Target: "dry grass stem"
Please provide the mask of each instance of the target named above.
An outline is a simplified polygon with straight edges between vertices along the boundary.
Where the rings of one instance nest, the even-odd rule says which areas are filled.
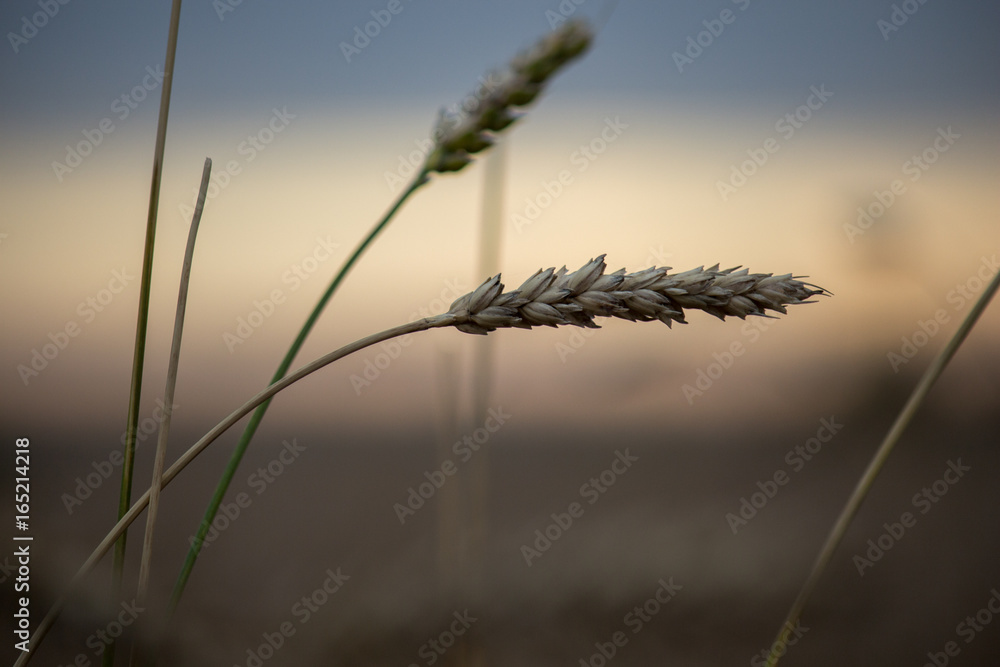
[[[470,334],[486,334],[499,328],[572,325],[596,328],[595,317],[616,317],[632,321],[660,321],[670,326],[675,322],[685,324],[684,309],[702,310],[723,320],[728,316],[743,318],[749,315],[768,316],[768,311],[786,313],[785,306],[806,303],[810,297],[829,294],[825,289],[798,280],[790,275],[752,274],[737,267],[720,271],[717,265],[707,269],[701,267],[682,273],[668,274],[669,267],[653,267],[629,274],[623,269],[606,275],[603,254],[574,272],[568,274],[566,268],[539,270],[516,290],[505,293],[498,274],[452,304],[448,314],[455,316],[457,329]]]
[[[776,667],[781,657],[785,654],[791,631],[823,574],[886,461],[925,399],[1000,287],[1000,272],[997,272],[961,324],[924,373],[883,440],[834,524],[805,582],[799,592],[772,647],[766,667]]]
[[[168,367],[164,397],[164,404],[173,407],[179,363],[180,352],[195,245],[209,186],[212,162],[210,158],[206,158],[195,209],[193,213],[181,272],[173,335],[168,361]],[[164,468],[172,414],[172,409],[167,408],[161,424],[155,454],[146,527],[141,558],[136,597],[136,606],[145,607],[149,584],[155,527],[159,507],[162,484],[161,480]],[[137,623],[137,636],[133,642],[130,665],[136,667],[143,662],[142,652],[146,650],[141,644],[145,621],[140,618]]]

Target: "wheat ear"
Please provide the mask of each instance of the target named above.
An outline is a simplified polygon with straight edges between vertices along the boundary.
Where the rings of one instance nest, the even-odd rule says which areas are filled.
[[[683,309],[700,309],[725,320],[726,315],[743,319],[748,315],[768,316],[767,311],[785,313],[785,305],[805,303],[812,296],[829,294],[826,290],[787,275],[753,274],[735,269],[699,268],[679,274],[668,274],[668,267],[652,267],[626,276],[623,269],[607,275],[603,254],[572,273],[551,269],[537,271],[518,290],[504,293],[499,274],[454,302],[447,313],[422,319],[365,337],[319,358],[270,385],[225,418],[181,456],[161,477],[164,488],[198,455],[240,419],[290,385],[338,359],[375,344],[420,331],[453,326],[466,333],[486,334],[499,328],[572,325],[597,328],[594,317],[617,317],[633,321],[685,322]],[[71,593],[150,502],[151,490],[147,490],[128,510],[76,573],[63,596],[58,598],[30,638],[29,651],[19,656],[14,667],[24,667],[53,625]]]
[[[567,273],[566,268],[539,270],[514,291],[504,293],[499,274],[482,283],[476,290],[457,299],[451,306],[448,314],[455,317],[457,329],[470,334],[486,334],[499,328],[572,325],[596,328],[595,317],[616,317],[632,321],[660,321],[670,326],[675,322],[685,324],[684,309],[699,309],[722,319],[728,316],[744,319],[747,315],[768,316],[768,311],[786,313],[785,305],[808,303],[810,297],[829,294],[825,289],[801,281],[791,275],[753,274],[738,267],[720,271],[717,265],[706,269],[701,267],[681,273],[668,274],[670,267],[653,267],[629,274],[622,269],[610,274],[605,273],[604,255],[600,255],[573,273]]]
[[[424,168],[426,173],[459,171],[472,161],[471,155],[480,152],[493,145],[496,134],[504,130],[524,114],[516,109],[530,104],[540,93],[548,80],[565,65],[585,52],[593,40],[593,32],[584,20],[571,20],[550,33],[529,50],[515,57],[504,71],[491,73],[467,100],[475,100],[471,110],[441,111],[433,133],[436,143],[428,155]]]

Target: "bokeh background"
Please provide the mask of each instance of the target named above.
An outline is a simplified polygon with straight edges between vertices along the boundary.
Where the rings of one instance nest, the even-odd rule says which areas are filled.
[[[750,664],[771,641],[840,508],[906,396],[998,267],[998,7],[983,2],[703,3],[450,2],[370,1],[327,4],[186,2],[182,12],[161,195],[142,417],[154,431],[190,211],[205,156],[216,165],[195,259],[171,441],[171,459],[266,383],[298,327],[354,245],[394,200],[403,163],[429,134],[438,109],[463,101],[484,75],[548,32],[562,16],[587,17],[600,29],[590,53],[558,77],[491,155],[420,190],[353,272],[299,355],[302,363],[347,342],[446,306],[486,277],[476,264],[487,159],[502,183],[500,269],[511,287],[541,267],[577,266],[604,252],[610,267],[729,265],[805,276],[835,294],[775,320],[721,322],[694,312],[684,328],[610,321],[600,330],[501,331],[491,338],[488,406],[510,417],[467,462],[451,446],[488,423],[475,407],[473,363],[483,339],[438,330],[359,353],[301,382],[276,399],[229,493],[253,499],[204,552],[162,652],[164,664],[251,665],[265,636],[289,621],[296,630],[264,664],[602,664],[599,646],[626,632],[614,664]],[[144,228],[170,4],[13,2],[0,9],[5,44],[0,49],[0,286],[3,442],[32,438],[33,612],[36,621],[113,521],[119,470],[86,488],[87,476],[106,471],[124,431]],[[996,475],[1000,314],[987,310],[892,456],[803,617],[804,631],[785,664],[924,664],[953,641],[958,649],[948,665],[987,665],[1000,657],[1000,626],[987,606],[1000,584]],[[165,491],[150,610],[162,606],[217,476],[238,436],[234,428]],[[35,664],[97,663],[93,634],[108,625],[106,568],[67,609]],[[394,507],[447,461],[458,471],[402,526]],[[575,501],[585,510],[529,567],[521,550]],[[917,522],[861,575],[856,560],[908,510]],[[636,632],[627,615],[672,577],[683,588]],[[293,609],[339,567],[350,579],[304,622]],[[744,526],[727,519],[782,470],[789,479]],[[580,493],[625,450],[638,460],[602,494]],[[428,648],[465,609],[476,620],[443,655]],[[843,425],[808,461],[794,452],[819,435],[824,422]],[[154,434],[139,443],[137,486],[147,487]],[[13,494],[13,456],[4,456],[0,489]],[[969,469],[955,484],[934,485],[958,461]],[[13,602],[11,573],[3,569],[4,606]],[[238,345],[241,318],[259,323]],[[300,455],[277,465],[286,442]],[[979,612],[978,632],[960,624]],[[914,502],[927,487],[937,502]]]

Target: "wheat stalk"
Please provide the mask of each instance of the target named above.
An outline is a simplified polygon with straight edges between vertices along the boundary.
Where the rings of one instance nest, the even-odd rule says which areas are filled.
[[[719,317],[767,316],[767,311],[785,313],[785,305],[807,303],[806,299],[829,292],[788,275],[752,274],[737,268],[719,271],[717,266],[706,269],[701,267],[683,273],[668,274],[669,267],[654,267],[626,275],[623,269],[607,275],[603,254],[573,272],[551,269],[537,271],[517,290],[504,293],[499,273],[453,303],[447,313],[421,319],[362,338],[317,359],[275,382],[239,407],[192,446],[162,474],[162,487],[166,487],[188,464],[235,423],[282,390],[332,362],[377,343],[420,331],[453,326],[466,333],[486,334],[499,328],[572,325],[596,328],[595,317],[617,317],[633,321],[661,321],[670,326],[674,322],[685,323],[683,309],[699,309]],[[130,507],[76,573],[63,596],[57,599],[31,637],[28,652],[19,655],[14,667],[24,667],[53,625],[71,594],[149,503],[153,491],[149,489]]]
[[[573,20],[553,31],[528,51],[516,57],[504,72],[486,77],[475,93],[466,99],[475,102],[453,112],[442,111],[439,115],[425,164],[382,218],[359,244],[343,265],[315,306],[272,377],[272,384],[284,377],[326,305],[348,273],[367,248],[389,223],[408,198],[429,181],[432,173],[458,172],[472,161],[471,155],[483,151],[495,142],[497,135],[524,114],[516,109],[531,103],[559,70],[584,52],[593,39],[593,33],[584,21]],[[217,485],[174,586],[169,605],[168,616],[172,616],[184,591],[206,535],[234,475],[269,405],[265,402],[251,418]]]
[[[809,297],[829,294],[825,289],[798,280],[791,275],[753,274],[738,267],[720,271],[717,264],[707,269],[700,267],[682,273],[668,274],[669,267],[652,267],[627,275],[624,269],[606,275],[604,255],[600,255],[573,273],[567,273],[567,268],[539,270],[514,291],[504,293],[499,274],[485,281],[475,290],[457,299],[447,313],[454,318],[456,328],[469,334],[486,334],[499,328],[573,325],[598,329],[595,317],[616,317],[632,321],[660,321],[670,326],[675,322],[685,324],[684,309],[699,309],[722,319],[728,316],[744,319],[747,315],[768,316],[767,311],[786,313],[785,305],[808,303]]]

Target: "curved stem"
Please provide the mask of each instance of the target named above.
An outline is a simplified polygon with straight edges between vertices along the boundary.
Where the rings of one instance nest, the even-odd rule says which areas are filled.
[[[270,404],[270,400],[265,400],[256,410],[247,425],[225,468],[207,508],[174,586],[168,609],[168,619],[172,616],[178,604],[212,522],[247,449]],[[347,260],[317,303],[271,379],[272,384],[283,378],[329,300],[353,266],[375,238],[387,225],[409,196],[428,181],[428,173],[423,169],[401,194],[379,222],[373,227]]]
[[[940,376],[1000,286],[1000,272],[998,272],[979,298],[958,329],[925,372],[879,447],[841,512],[808,576],[790,610],[772,647],[767,663],[767,667],[776,667],[780,658],[784,653],[791,633],[807,601],[825,570],[848,528],[889,455],[914,416],[935,382]]]
[[[408,323],[360,339],[313,361],[258,393],[224,419],[189,449],[162,475],[162,486],[166,486],[192,461],[216,439],[243,417],[281,391],[306,376],[343,357],[370,346],[396,337],[430,329],[451,326],[459,320],[454,314],[445,314]],[[29,650],[21,654],[13,667],[22,667],[27,664],[39,644],[51,628],[69,597],[86,575],[90,573],[119,537],[149,504],[151,490],[147,490],[129,509],[95,549],[70,582],[68,589],[53,605],[29,640]]]

